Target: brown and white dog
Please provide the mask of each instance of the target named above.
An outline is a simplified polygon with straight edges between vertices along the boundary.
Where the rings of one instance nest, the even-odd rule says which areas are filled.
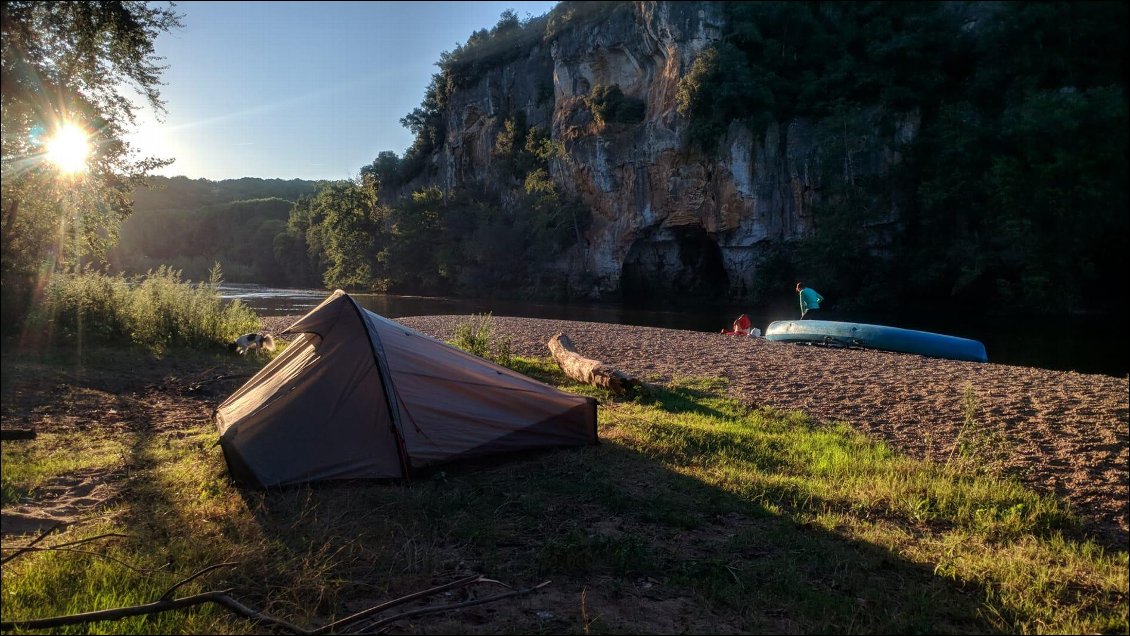
[[[274,350],[275,346],[272,336],[268,334],[249,333],[240,336],[235,341],[228,345],[229,350],[236,351],[241,355],[245,354],[249,351],[262,349],[269,352]]]

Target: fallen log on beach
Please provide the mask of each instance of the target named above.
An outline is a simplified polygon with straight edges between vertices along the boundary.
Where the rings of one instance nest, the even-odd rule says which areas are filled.
[[[607,389],[618,395],[628,395],[636,392],[647,393],[651,391],[650,385],[613,367],[602,362],[581,356],[567,335],[563,333],[557,333],[546,343],[556,362],[567,376],[576,381]]]

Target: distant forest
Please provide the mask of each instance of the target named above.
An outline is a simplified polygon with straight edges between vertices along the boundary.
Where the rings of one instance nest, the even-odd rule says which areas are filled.
[[[280,264],[297,258],[304,259],[304,254],[275,253],[276,238],[285,232],[290,215],[296,201],[315,192],[319,185],[315,181],[247,178],[216,181],[183,177],[154,177],[148,179],[148,186],[134,191],[134,213],[122,223],[119,242],[109,253],[109,260],[114,269],[130,274],[141,274],[165,264],[180,271],[187,280],[207,280],[212,265],[220,263],[225,281],[283,285],[310,284],[310,280],[292,280],[286,277]]]

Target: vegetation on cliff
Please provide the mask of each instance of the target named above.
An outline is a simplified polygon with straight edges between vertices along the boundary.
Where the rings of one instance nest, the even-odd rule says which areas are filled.
[[[586,102],[593,115],[595,121],[603,126],[609,123],[619,123],[632,124],[641,122],[644,118],[646,108],[646,104],[641,100],[625,96],[617,84],[607,85],[598,84],[592,88]]]
[[[1046,312],[1079,309],[1120,311],[1126,302],[1104,289],[1125,287],[1127,242],[1127,6],[1119,3],[831,3],[753,2],[724,4],[726,23],[721,41],[698,58],[679,85],[679,111],[688,118],[686,132],[692,144],[710,153],[733,120],[746,121],[756,133],[772,123],[809,120],[822,127],[820,141],[826,160],[813,235],[796,247],[793,265],[842,297],[869,304],[999,306]],[[898,149],[906,156],[889,175],[867,169],[877,138],[887,137],[908,116],[921,118],[918,138]]]
[[[1004,308],[1045,313],[1075,310],[1120,312],[1126,301],[1103,290],[1126,281],[1127,183],[1126,6],[1112,3],[981,4],[725,2],[722,37],[693,62],[680,82],[677,101],[689,152],[712,156],[733,121],[749,127],[757,140],[774,124],[787,135],[790,122],[804,122],[816,140],[810,235],[798,242],[780,239],[765,247],[760,276],[786,281],[800,275],[817,280],[846,307],[852,304],[873,308]],[[583,289],[579,274],[563,255],[584,250],[588,211],[549,175],[548,159],[564,156],[564,147],[541,128],[527,128],[523,110],[507,113],[495,142],[488,182],[459,181],[456,191],[429,195],[402,190],[438,181],[423,172],[445,143],[451,97],[539,44],[554,41],[570,30],[636,17],[627,3],[562,3],[548,17],[521,21],[511,12],[442,59],[421,106],[402,120],[417,136],[403,158],[387,150],[361,172],[381,189],[387,254],[355,261],[371,288],[473,294],[489,290],[539,292]],[[595,85],[581,103],[598,125],[640,122],[645,105],[624,95],[616,85]],[[328,281],[343,280],[328,268],[349,269],[351,260],[325,260],[324,241],[307,240],[314,268]],[[400,242],[422,231],[433,240],[428,258],[395,259]],[[743,292],[751,302],[764,301],[768,289],[756,282]],[[490,260],[521,255],[526,272]],[[524,283],[535,272],[543,281]]]

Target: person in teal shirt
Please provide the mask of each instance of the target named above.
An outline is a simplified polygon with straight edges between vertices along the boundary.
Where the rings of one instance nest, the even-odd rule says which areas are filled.
[[[815,319],[819,313],[821,303],[824,302],[824,298],[812,288],[807,287],[799,281],[796,286],[796,290],[798,293],[801,312],[801,319]]]

